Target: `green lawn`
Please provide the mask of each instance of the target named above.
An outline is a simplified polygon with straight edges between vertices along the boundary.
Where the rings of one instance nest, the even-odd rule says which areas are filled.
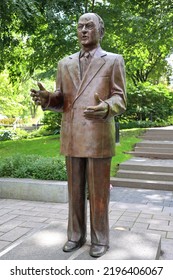
[[[18,140],[0,141],[0,158],[5,158],[9,156],[11,156],[15,154],[22,154],[26,155],[37,154],[46,157],[54,157],[59,155],[60,145],[59,136],[55,135],[56,136],[47,136],[31,139]]]
[[[26,155],[37,154],[46,157],[51,157],[60,156],[60,145],[59,136],[55,135],[56,136],[50,136],[31,139],[10,141],[0,141],[0,157],[1,159],[17,154],[22,154]],[[113,157],[112,161],[111,172],[111,176],[115,176],[118,166],[121,162],[125,161],[131,157],[130,155],[124,153],[124,152],[131,151],[136,143],[140,141],[138,137],[143,130],[141,129],[131,129],[129,130],[125,130],[121,131],[120,136],[120,143],[116,147],[116,156]]]

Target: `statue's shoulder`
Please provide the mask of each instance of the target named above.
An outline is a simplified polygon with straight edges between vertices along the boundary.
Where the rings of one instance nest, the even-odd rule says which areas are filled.
[[[115,53],[111,52],[105,52],[105,54],[104,58],[108,63],[112,64],[117,63],[121,65],[124,65],[124,59],[122,55],[120,54]]]
[[[111,52],[104,51],[107,57],[111,59],[121,59],[119,60],[123,59],[123,56],[120,54],[115,53]]]
[[[66,63],[72,60],[73,59],[78,59],[79,57],[79,53],[81,52],[76,52],[76,53],[68,55],[63,58],[59,61],[61,64]]]

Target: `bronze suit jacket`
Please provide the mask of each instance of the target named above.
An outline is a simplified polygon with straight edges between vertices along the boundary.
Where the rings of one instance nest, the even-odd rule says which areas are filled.
[[[82,80],[80,78],[79,56],[79,52],[64,58],[59,62],[56,86],[57,90],[49,96],[49,102],[45,109],[59,111],[63,112],[61,130],[61,153],[67,156],[78,157],[90,157],[95,158],[112,157],[115,153],[115,129],[114,116],[118,115],[125,111],[126,107],[125,78],[124,62],[121,55],[111,53],[103,51],[101,48],[98,48]],[[84,117],[83,113],[86,107],[89,106],[97,105],[94,97],[94,93],[98,93],[100,98],[108,104],[109,111],[106,117],[101,120],[88,120]]]

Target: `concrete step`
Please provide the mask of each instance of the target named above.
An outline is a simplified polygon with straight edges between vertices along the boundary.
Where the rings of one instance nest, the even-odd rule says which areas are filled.
[[[161,148],[165,148],[172,149],[173,151],[173,141],[153,141],[145,140],[141,142],[139,142],[134,146],[137,147],[146,147]]]
[[[161,133],[165,133],[170,134],[168,133],[173,133],[173,126],[169,126],[171,127],[163,127],[159,128],[161,127],[149,128],[145,131],[148,133],[154,133],[152,134],[156,133],[155,134]]]
[[[2,254],[1,254],[0,260],[92,260],[96,261],[97,259],[90,256],[89,254],[90,244],[90,240],[88,240],[86,244],[79,249],[73,252],[66,253],[62,251],[62,247],[66,241],[66,225],[59,222],[55,222],[42,229],[31,236],[16,246],[11,247],[11,251],[10,249]],[[134,232],[130,231],[123,231],[114,229],[110,229],[110,247],[108,252],[97,260],[152,260],[159,259],[161,250],[161,236],[157,234],[143,233]],[[74,263],[72,267],[74,269]]]
[[[161,141],[159,140],[168,141],[173,141],[173,133],[170,135],[162,134],[152,135],[154,134],[149,135],[145,134],[139,137],[141,138],[141,139],[154,141],[158,140]]]
[[[133,151],[131,152],[127,152],[125,153],[130,154],[136,157],[143,157],[147,158],[145,157],[151,158],[166,159],[173,159],[173,153],[165,153],[149,152],[139,152]]]
[[[173,183],[173,173],[154,172],[141,171],[127,170],[119,170],[117,173],[117,178],[135,179],[148,180],[166,181],[172,181]]]
[[[115,187],[127,187],[136,188],[151,189],[162,190],[173,191],[173,181],[165,181],[147,180],[136,179],[124,178],[119,178],[115,177],[117,178],[111,178],[111,184]]]
[[[155,130],[146,130],[145,135],[156,135],[154,136],[161,135],[172,135],[173,134],[173,130],[159,130],[153,129]]]
[[[119,165],[119,169],[128,170],[140,171],[157,172],[169,173],[173,173],[173,161],[171,158],[169,161],[169,159],[165,161],[164,159],[152,159],[148,158],[134,157],[124,162]]]
[[[161,153],[169,153],[173,152],[173,147],[171,148],[154,147],[148,147],[150,146],[146,147],[142,146],[137,147],[139,146],[135,146],[135,152],[151,152],[160,154]]]

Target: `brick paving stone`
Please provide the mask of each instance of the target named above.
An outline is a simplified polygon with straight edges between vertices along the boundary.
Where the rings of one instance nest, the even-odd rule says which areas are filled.
[[[133,222],[123,221],[119,221],[118,219],[118,221],[114,223],[113,227],[126,227],[131,228],[132,227],[134,223]]]
[[[51,207],[53,208],[62,210],[63,209],[67,209],[68,207],[68,203],[54,203]]]
[[[143,212],[139,214],[139,218],[152,218],[153,216],[153,214],[145,213],[144,214]]]
[[[39,214],[39,211],[31,211],[25,210],[21,209],[23,210],[14,210],[13,213],[15,215],[26,215],[27,217],[27,215],[31,216],[35,216]]]
[[[129,216],[138,217],[141,212],[141,211],[136,210],[132,211],[127,210],[123,213],[127,216]]]
[[[114,215],[111,215],[110,213],[109,218],[110,219],[115,221],[120,220],[118,219],[122,216],[116,215],[118,216]]]
[[[46,212],[48,213],[40,212],[38,216],[36,217],[44,217],[58,219],[56,220],[61,219],[59,220],[67,219],[67,216],[69,215],[60,213],[54,214],[56,213],[52,213]]]
[[[8,209],[3,208],[5,209],[0,209],[0,216],[4,216],[2,215],[9,213],[11,211]]]
[[[37,228],[40,228],[47,225],[46,224],[46,223],[33,222],[31,221],[25,221],[27,222],[22,222],[22,224],[20,224],[20,227]]]
[[[164,207],[162,206],[150,206],[146,205],[148,206],[144,209],[146,210],[142,212],[147,213],[153,213],[154,214],[155,213],[162,212]]]
[[[30,228],[18,227],[15,228],[1,236],[0,239],[3,241],[10,241],[12,242],[18,239],[30,231]]]
[[[68,221],[66,217],[66,219],[60,219],[62,220],[54,218],[50,218],[46,220],[45,223],[48,224],[55,222],[53,223],[61,221],[60,222],[62,223],[63,222],[67,224]],[[87,219],[87,223],[89,223],[89,219]]]
[[[33,216],[19,215],[18,217],[17,215],[17,220],[29,221],[38,222],[44,222],[49,219],[46,217],[37,217]]]
[[[154,214],[153,217],[153,219],[157,219],[160,220],[158,219],[162,220],[166,220],[173,221],[173,216],[172,216],[168,213],[160,213],[162,214],[157,215],[159,214]]]
[[[11,242],[3,241],[0,240],[0,250],[4,249],[6,247],[11,244]]]
[[[154,219],[142,218],[138,217],[140,218],[137,218],[137,222],[143,223],[154,224],[158,226],[159,224],[159,226],[163,226],[168,225],[168,222],[170,221],[166,220],[163,220],[159,219],[161,220]]]
[[[173,231],[173,226],[165,225],[154,224],[150,224],[149,227],[149,229],[154,230],[158,230],[169,231]]]
[[[172,239],[168,239],[162,238],[161,245],[161,253],[160,260],[173,260],[173,249],[172,251],[173,245],[173,241]]]
[[[163,210],[163,212],[173,213],[173,207],[164,207]]]
[[[135,222],[133,226],[133,228],[137,228],[146,229],[149,227],[149,224],[145,223]]]
[[[35,211],[35,207],[24,205],[18,205],[20,206],[16,205],[15,208],[17,212],[17,210],[24,211],[28,211],[26,212],[31,211]],[[14,209],[14,208],[15,207],[11,208]]]
[[[17,217],[17,215],[10,214],[6,214],[0,217],[0,225],[3,224],[3,223],[13,219]]]
[[[167,232],[166,231],[156,230],[151,230],[142,228],[138,228],[135,227],[131,228],[131,231],[142,233],[149,233],[161,235],[162,237],[166,237]]]
[[[68,215],[68,209],[63,209],[62,211],[61,209],[59,213],[64,215]],[[55,210],[55,209],[54,208],[54,210]]]
[[[109,228],[113,228],[112,227],[118,219],[117,220],[115,219],[109,219]],[[89,226],[89,223],[88,224]]]
[[[124,210],[116,209],[110,209],[109,214],[115,215],[113,214],[121,216],[124,212],[125,214],[125,211]]]
[[[59,209],[55,208],[49,207],[44,208],[46,207],[36,207],[38,208],[34,208],[33,211],[36,211],[40,213],[40,212],[45,213],[52,213],[56,214],[62,211],[65,211],[66,209],[63,210],[58,208]]]
[[[133,217],[129,216],[126,216],[125,214],[123,215],[119,218],[119,221],[124,221],[135,222],[137,218],[132,216]]]
[[[7,232],[14,228],[18,226],[22,223],[24,223],[20,220],[16,220],[18,219],[14,220],[11,220],[1,225],[0,226],[0,231],[5,232]]]
[[[169,233],[168,231],[166,237],[172,239],[173,239],[173,231],[170,231]]]
[[[111,215],[112,217],[116,216],[115,217],[119,216],[119,217],[123,215],[124,211],[122,212],[123,211],[119,211],[113,210],[112,212],[112,209],[109,213],[109,215]]]

